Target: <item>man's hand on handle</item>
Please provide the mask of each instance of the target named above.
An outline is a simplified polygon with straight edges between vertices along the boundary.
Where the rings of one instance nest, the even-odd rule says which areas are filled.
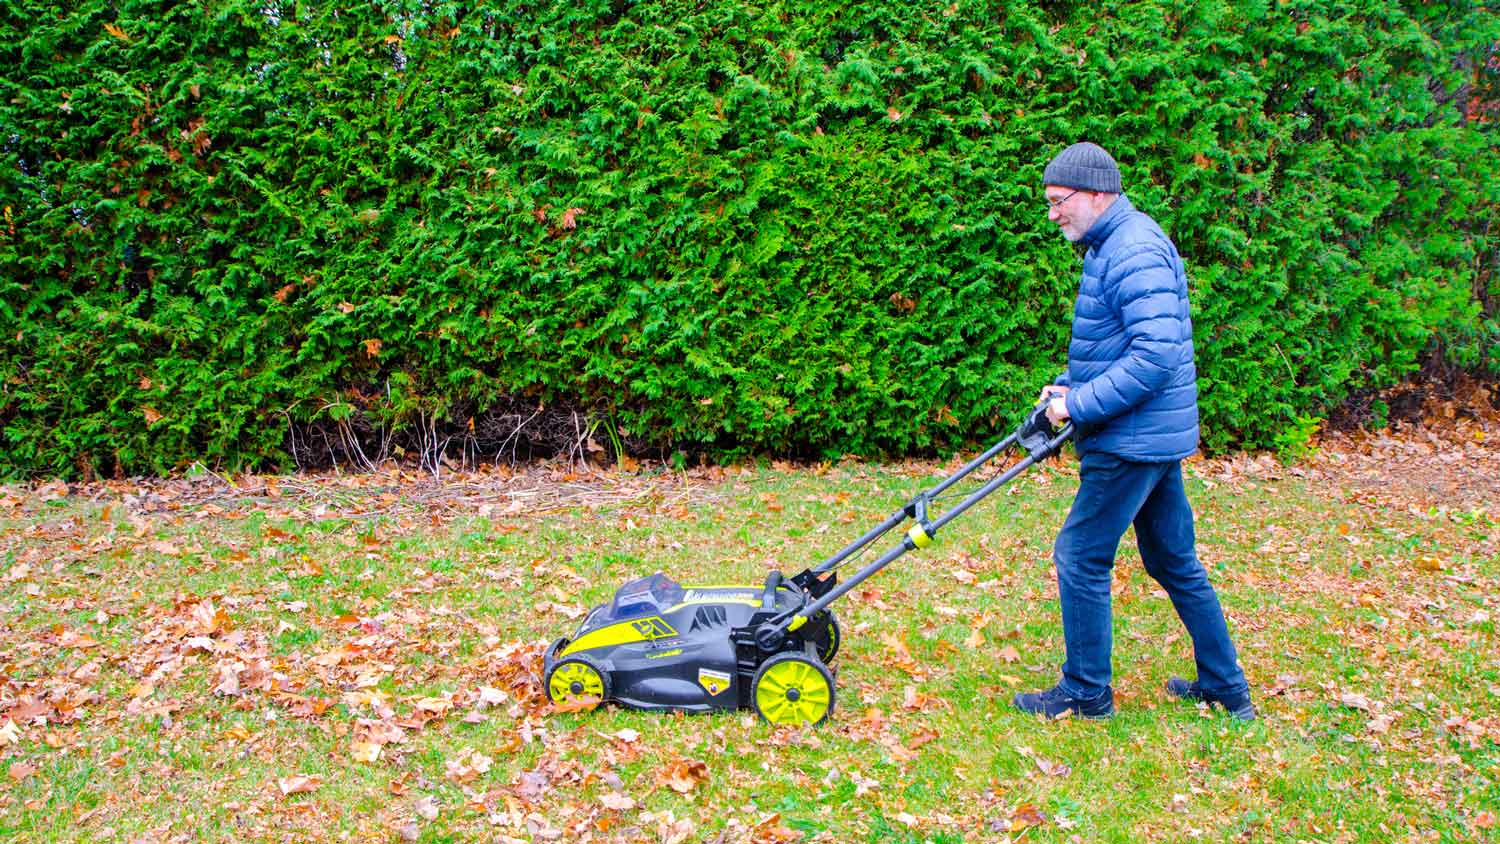
[[[1070,418],[1064,398],[1069,390],[1068,386],[1048,385],[1041,390],[1038,400],[1047,402],[1046,414],[1049,421],[1054,427],[1059,427]]]

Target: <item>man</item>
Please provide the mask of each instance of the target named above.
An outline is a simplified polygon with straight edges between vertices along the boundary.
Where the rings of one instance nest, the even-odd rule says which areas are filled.
[[[1185,270],[1180,255],[1160,227],[1122,194],[1120,172],[1113,158],[1096,144],[1078,143],[1058,154],[1043,171],[1049,217],[1069,240],[1087,245],[1073,321],[1067,371],[1041,393],[1052,423],[1074,422],[1081,484],[1054,548],[1066,652],[1060,682],[1049,690],[1015,695],[1013,703],[1022,710],[1052,718],[1068,715],[1104,719],[1114,714],[1111,680],[1111,572],[1119,540],[1132,523],[1145,570],[1165,589],[1191,637],[1197,665],[1197,681],[1170,678],[1166,691],[1178,698],[1221,706],[1242,721],[1256,716],[1217,595],[1196,555],[1192,513],[1185,494],[1179,461],[1196,450],[1199,436],[1195,369]]]

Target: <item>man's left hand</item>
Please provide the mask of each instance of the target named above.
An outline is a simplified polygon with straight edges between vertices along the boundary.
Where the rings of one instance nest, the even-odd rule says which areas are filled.
[[[1046,411],[1047,420],[1054,426],[1059,427],[1070,418],[1066,405],[1064,396],[1054,396],[1049,400]]]

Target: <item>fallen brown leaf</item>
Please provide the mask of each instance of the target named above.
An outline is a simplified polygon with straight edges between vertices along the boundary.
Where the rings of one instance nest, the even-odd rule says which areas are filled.
[[[23,781],[34,774],[38,771],[38,767],[32,764],[23,762],[11,763],[8,770],[8,774],[11,780],[17,782]]]
[[[302,793],[309,793],[319,788],[322,783],[322,778],[315,775],[296,775],[291,777],[279,778],[277,782],[278,788],[283,796]]]
[[[680,758],[659,769],[657,776],[657,784],[667,786],[681,794],[689,794],[698,784],[707,780],[709,775],[706,763],[700,761]]]
[[[608,792],[600,797],[601,804],[607,809],[614,811],[627,811],[635,807],[636,801],[631,797],[615,792]]]
[[[1031,827],[1040,827],[1046,823],[1046,817],[1037,806],[1028,803],[1016,807],[1011,814],[1010,823],[1010,831],[1019,831]]]
[[[750,844],[788,844],[800,840],[804,837],[802,833],[782,825],[780,813],[775,813],[760,821],[751,831]]]

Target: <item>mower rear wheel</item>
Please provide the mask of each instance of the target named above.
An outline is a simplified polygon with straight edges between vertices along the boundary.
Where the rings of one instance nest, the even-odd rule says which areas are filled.
[[[554,665],[545,680],[547,695],[550,701],[557,706],[591,709],[609,698],[611,689],[608,676],[588,657],[570,657],[561,660]]]
[[[768,659],[756,673],[752,685],[752,696],[755,709],[760,716],[773,725],[791,725],[818,724],[825,720],[835,706],[835,688],[832,674],[822,661],[813,656],[796,653],[783,653]]]
[[[838,652],[841,644],[841,630],[836,618],[831,610],[825,610],[827,618],[827,623],[814,639],[814,643],[817,649],[819,657],[825,665],[831,664]]]

